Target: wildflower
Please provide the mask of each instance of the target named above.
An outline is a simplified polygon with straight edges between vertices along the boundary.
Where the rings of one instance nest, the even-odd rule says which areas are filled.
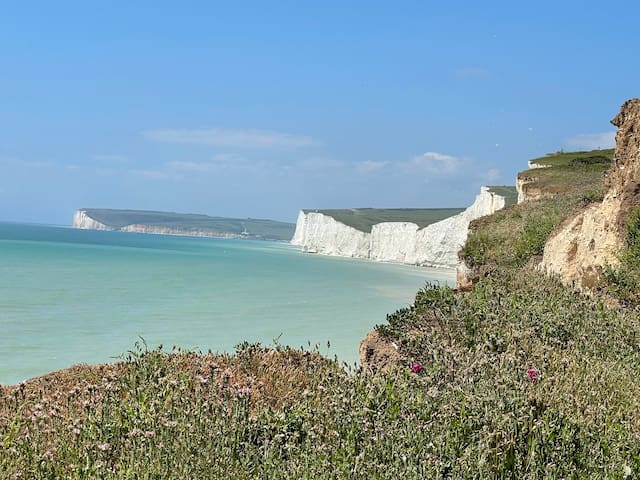
[[[53,459],[55,455],[53,450],[49,449],[42,455],[44,459],[48,460],[52,460]]]
[[[421,364],[416,362],[412,364],[411,368],[412,372],[417,373],[421,372],[422,368]]]
[[[110,449],[110,447],[109,443],[102,443],[97,445],[97,448],[102,451],[106,451]]]
[[[236,392],[237,396],[241,397],[245,397],[249,396],[251,392],[251,388],[249,387],[241,387],[236,390]]]
[[[533,369],[528,369],[526,373],[529,378],[531,382],[535,382],[539,380],[539,373],[537,370]]]

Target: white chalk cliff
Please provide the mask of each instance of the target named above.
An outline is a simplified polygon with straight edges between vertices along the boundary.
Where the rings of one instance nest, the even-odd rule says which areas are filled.
[[[429,266],[454,267],[458,264],[458,252],[466,241],[469,223],[473,220],[493,213],[505,207],[505,198],[492,192],[486,187],[481,187],[481,191],[471,206],[461,213],[430,225],[422,229],[416,224],[409,222],[386,222],[373,225],[371,233],[362,232],[319,212],[300,211],[291,244],[300,246],[304,252],[369,259],[382,262],[391,262]]]
[[[81,209],[74,212],[72,227],[82,229],[107,230],[114,230],[113,228],[106,225],[98,221],[87,215],[86,211]]]

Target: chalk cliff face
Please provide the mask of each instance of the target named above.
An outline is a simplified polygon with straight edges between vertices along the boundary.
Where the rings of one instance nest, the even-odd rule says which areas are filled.
[[[103,224],[88,216],[85,210],[77,210],[74,214],[72,226],[76,228],[83,229],[106,230],[113,230],[113,228]]]
[[[525,173],[518,175],[516,179],[517,203],[519,204],[525,201],[541,199],[546,195],[541,188],[534,184],[540,179],[532,173],[525,172]],[[538,169],[549,168],[552,166],[543,163],[528,161],[528,169],[533,170]]]
[[[290,244],[301,246],[304,252],[350,257],[358,257],[369,258],[369,234],[352,228],[337,221],[332,217],[316,212],[306,212],[300,211],[296,225],[296,229]]]
[[[486,187],[482,187],[472,206],[459,214],[435,223],[421,229],[416,224],[409,222],[386,222],[373,225],[371,233],[365,233],[341,223],[329,216],[316,212],[299,212],[295,233],[291,243],[300,247],[306,252],[370,259],[375,261],[446,267],[455,267],[458,263],[457,254],[465,242],[468,232],[468,226],[471,221],[482,216],[491,214],[505,206],[505,198],[491,192]]]
[[[537,200],[552,195],[542,190],[537,184],[539,177],[527,174],[527,175],[518,176],[516,179],[516,188],[518,196],[517,203],[519,204],[526,201]],[[533,168],[546,168],[549,166],[539,166]]]
[[[549,239],[546,244],[540,268],[553,273],[559,274],[564,282],[574,284],[578,287],[590,287],[595,286],[605,264],[616,264],[616,251],[623,246],[626,234],[626,225],[630,211],[640,205],[640,99],[634,99],[626,102],[612,122],[617,127],[615,161],[608,175],[606,184],[608,189],[602,203],[591,206],[576,216],[567,220]]]

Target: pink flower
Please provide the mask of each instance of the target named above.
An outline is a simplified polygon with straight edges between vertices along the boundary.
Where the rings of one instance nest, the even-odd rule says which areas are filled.
[[[539,373],[537,370],[533,369],[528,369],[526,373],[529,378],[531,382],[535,382],[539,380]]]
[[[416,373],[416,374],[420,372],[422,369],[422,365],[416,362],[417,363],[413,363],[411,367],[412,372]]]

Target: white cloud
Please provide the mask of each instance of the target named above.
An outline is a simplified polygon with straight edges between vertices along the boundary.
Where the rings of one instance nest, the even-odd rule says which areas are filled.
[[[448,176],[458,173],[462,165],[462,161],[456,157],[436,152],[426,152],[423,154],[412,158],[408,161],[403,163],[403,167],[408,173],[417,174],[424,174]]]
[[[163,170],[159,169],[139,169],[137,170],[131,170],[130,173],[134,175],[152,179],[165,179],[170,177],[171,175],[167,172]]]
[[[340,169],[345,165],[343,161],[327,158],[309,158],[301,160],[294,165],[294,167],[307,171],[311,171],[315,172],[319,171]]]
[[[191,172],[210,172],[220,167],[214,163],[202,162],[180,161],[171,161],[165,165],[173,170]]]
[[[574,148],[588,150],[613,148],[615,145],[615,131],[607,132],[588,134],[579,134],[565,140],[565,145]]]
[[[355,168],[358,173],[366,174],[378,171],[382,169],[387,166],[391,162],[385,161],[364,161],[356,163]]]
[[[101,155],[103,154],[99,155],[94,155],[93,158],[95,161],[109,163],[118,163],[125,162],[128,160],[126,156],[122,155],[117,155],[109,154]]]
[[[207,129],[156,129],[143,132],[144,137],[150,140],[167,143],[246,147],[257,148],[297,148],[313,146],[319,143],[309,136],[303,136],[266,130],[243,129],[209,128]]]
[[[229,169],[240,169],[244,170],[263,167],[264,162],[258,161],[250,164],[246,158],[236,154],[217,154],[207,161],[189,161],[181,160],[169,161],[156,168],[130,170],[132,174],[149,178],[158,179],[170,178],[179,179],[183,179],[200,175],[219,172]]]
[[[234,164],[243,163],[248,162],[246,158],[240,155],[232,153],[221,153],[213,156],[212,161],[217,163]]]
[[[58,167],[58,165],[51,161],[29,160],[23,160],[18,158],[8,157],[1,157],[0,162],[5,164],[19,167],[32,168],[37,169]]]

